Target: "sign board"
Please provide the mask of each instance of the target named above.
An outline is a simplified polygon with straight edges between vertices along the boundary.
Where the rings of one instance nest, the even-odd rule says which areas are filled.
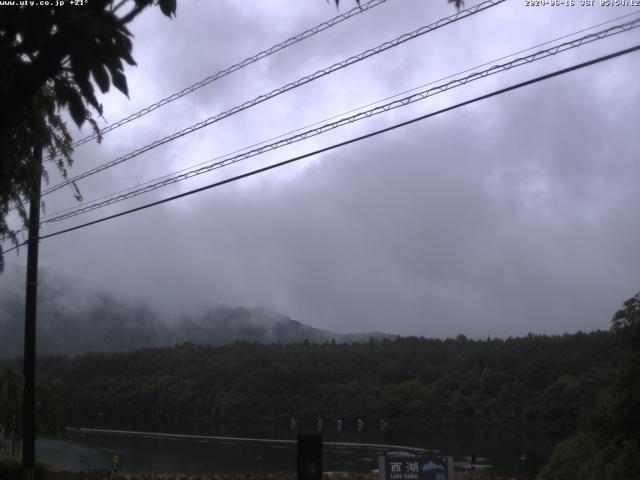
[[[392,456],[380,457],[380,480],[454,480],[450,474],[450,461],[447,457],[433,456],[400,457]]]
[[[120,462],[120,458],[118,454],[113,454],[111,459],[112,465],[113,466],[118,466]]]

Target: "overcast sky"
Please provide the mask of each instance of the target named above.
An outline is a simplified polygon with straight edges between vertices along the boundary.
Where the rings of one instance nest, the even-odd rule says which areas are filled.
[[[473,337],[521,335],[607,328],[613,312],[640,288],[640,134],[640,53],[635,53],[425,120],[401,129],[238,182],[42,242],[39,264],[98,289],[150,303],[168,314],[191,312],[219,303],[248,306],[267,305],[307,324],[340,332],[373,331],[443,337],[463,333]],[[526,7],[524,0],[512,0],[423,36],[156,149],[77,184],[87,201],[216,157],[484,63],[632,12],[631,8],[594,6]],[[132,26],[137,67],[128,69],[130,100],[116,91],[104,96],[105,125],[337,14],[334,2],[281,0],[245,1],[180,1],[176,20],[169,20],[156,9],[145,13]],[[78,147],[72,174],[77,174],[324,67],[456,12],[445,0],[389,0],[382,5],[233,74],[105,136],[103,144]],[[44,227],[44,234],[206,184],[442,108],[553,70],[640,43],[640,28],[433,97],[409,106],[74,219]],[[69,188],[46,197],[47,214],[77,205]],[[26,249],[7,255],[7,263],[25,264]],[[341,12],[353,7],[354,2],[341,0]]]

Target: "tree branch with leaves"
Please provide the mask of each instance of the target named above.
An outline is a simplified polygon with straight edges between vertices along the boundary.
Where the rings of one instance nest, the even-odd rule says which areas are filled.
[[[67,169],[72,165],[73,141],[62,115],[65,109],[79,128],[87,121],[101,140],[100,131],[93,115],[102,115],[103,109],[96,95],[94,83],[102,93],[108,92],[111,86],[128,96],[124,64],[133,65],[131,33],[127,25],[149,6],[157,5],[165,16],[172,17],[176,11],[176,0],[140,0],[115,2],[108,0],[93,0],[78,8],[33,8],[27,7],[3,8],[0,14],[0,62],[3,66],[0,78],[0,197],[0,237],[10,239],[18,245],[16,233],[7,224],[8,211],[14,206],[26,225],[27,219],[24,199],[31,197],[35,177],[42,175],[47,178],[46,168],[36,161],[33,154],[35,147],[41,147],[47,156],[53,159],[55,167],[66,177]],[[3,265],[2,250],[0,246],[0,271]],[[75,188],[76,198],[80,199],[80,192]]]

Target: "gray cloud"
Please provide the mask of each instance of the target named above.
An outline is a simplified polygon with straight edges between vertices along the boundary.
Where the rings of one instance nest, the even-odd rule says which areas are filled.
[[[42,243],[41,263],[121,295],[140,298],[173,313],[202,309],[213,303],[267,305],[301,321],[339,332],[380,330],[399,334],[501,336],[607,328],[610,315],[640,285],[639,229],[633,206],[640,200],[638,84],[629,80],[637,68],[637,54],[468,107],[289,167]],[[81,185],[86,197],[104,194],[362,104],[627,12],[623,9],[534,10],[509,1],[496,9],[291,93],[137,159]],[[143,18],[135,32],[139,67],[131,71],[132,102],[110,95],[106,110],[119,114],[157,99],[335,13],[321,1],[316,5],[247,12],[240,2],[186,3],[172,24],[153,14]],[[105,137],[104,145],[79,148],[77,164],[99,163],[384,40],[452,12],[445,2],[392,2],[231,77]],[[406,118],[633,43],[638,37],[637,31],[598,46],[459,89],[412,108],[228,169],[240,172]],[[232,175],[223,171],[135,200],[130,206]],[[49,212],[71,203],[66,192],[50,200]]]

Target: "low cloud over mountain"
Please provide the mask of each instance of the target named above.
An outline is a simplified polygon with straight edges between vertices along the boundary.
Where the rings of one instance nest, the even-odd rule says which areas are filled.
[[[395,336],[379,333],[368,333],[344,335],[308,326],[267,307],[251,308],[221,305],[212,306],[201,313],[185,315],[179,318],[167,318],[146,304],[118,298],[110,294],[91,290],[81,283],[57,275],[49,269],[41,268],[38,298],[37,351],[41,354],[57,353],[74,355],[90,351],[117,352],[147,347],[172,345],[185,342],[219,345],[240,341],[267,343],[323,342],[327,341],[346,342],[366,341],[371,337],[393,338]],[[0,332],[0,357],[14,357],[22,354],[24,327],[24,270],[14,266],[8,266],[7,271],[0,276]]]

